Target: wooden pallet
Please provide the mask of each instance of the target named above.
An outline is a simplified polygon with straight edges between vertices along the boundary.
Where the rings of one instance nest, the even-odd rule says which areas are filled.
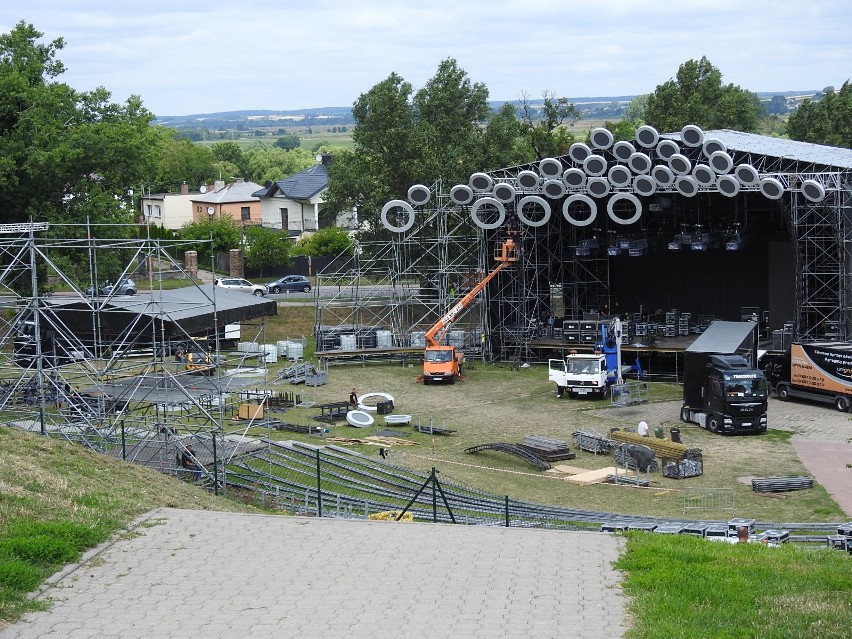
[[[610,475],[633,477],[637,474],[633,471],[626,471],[622,468],[612,467],[608,467],[590,471],[579,474],[566,477],[565,481],[573,484],[584,485],[590,485],[604,483],[608,481]]]

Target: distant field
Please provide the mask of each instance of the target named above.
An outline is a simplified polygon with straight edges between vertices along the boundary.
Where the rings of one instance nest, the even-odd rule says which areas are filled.
[[[352,148],[353,144],[351,134],[353,126],[348,127],[347,133],[331,132],[329,127],[314,126],[309,134],[306,127],[288,127],[286,135],[297,135],[300,140],[300,147],[312,152],[320,145],[337,147]],[[225,141],[235,142],[243,151],[258,146],[273,146],[280,136],[270,132],[265,136],[258,136],[248,132],[242,132],[241,136],[228,140],[207,140],[198,143],[208,146]],[[238,132],[234,132],[235,137]]]

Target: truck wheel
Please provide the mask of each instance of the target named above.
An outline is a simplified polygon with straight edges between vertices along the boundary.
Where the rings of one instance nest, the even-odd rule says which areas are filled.
[[[837,395],[834,400],[834,405],[836,409],[840,412],[847,412],[849,409],[849,402],[847,398],[843,396]]]
[[[776,391],[779,399],[783,400],[787,400],[789,396],[787,386],[782,384],[778,386]]]
[[[689,410],[685,407],[681,409],[680,418],[682,422],[688,423],[689,421]]]
[[[712,415],[707,417],[707,426],[710,431],[714,433],[719,433],[719,425],[718,418]]]

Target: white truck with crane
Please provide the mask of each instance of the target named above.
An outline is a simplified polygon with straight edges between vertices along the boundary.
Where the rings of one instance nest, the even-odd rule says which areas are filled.
[[[442,344],[443,339],[451,325],[462,312],[466,310],[473,300],[497,274],[511,263],[517,262],[518,257],[514,241],[509,239],[495,250],[494,258],[499,264],[446,312],[425,334],[426,347],[424,354],[423,374],[420,378],[425,385],[434,382],[443,382],[454,383],[456,379],[464,380],[462,372],[464,353],[451,345]]]

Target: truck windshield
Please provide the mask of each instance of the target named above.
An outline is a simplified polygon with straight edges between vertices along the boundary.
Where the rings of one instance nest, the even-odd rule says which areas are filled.
[[[764,397],[767,393],[766,383],[765,379],[745,379],[747,380],[726,381],[725,386],[725,394],[729,397]]]
[[[449,362],[452,358],[450,350],[427,350],[425,353],[425,361],[430,362]]]
[[[585,374],[596,374],[600,373],[599,360],[589,360],[571,359],[568,363],[568,373]]]

